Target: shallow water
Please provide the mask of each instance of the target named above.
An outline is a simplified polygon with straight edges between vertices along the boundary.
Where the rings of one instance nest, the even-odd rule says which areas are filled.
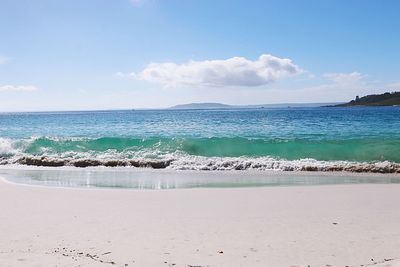
[[[38,168],[24,169],[14,168],[16,169],[0,169],[0,176],[13,183],[32,185],[61,187],[88,188],[151,189],[172,189],[195,188],[223,188],[246,187],[275,186],[331,185],[342,184],[396,184],[400,183],[400,175],[359,174],[343,173],[273,172],[261,172],[257,171],[251,172],[230,171],[222,172],[178,171],[122,168],[89,168],[85,169],[67,168],[53,169],[55,168],[42,169]]]

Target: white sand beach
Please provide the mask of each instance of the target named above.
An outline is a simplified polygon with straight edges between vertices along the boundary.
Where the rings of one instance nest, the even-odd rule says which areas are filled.
[[[0,266],[219,266],[400,266],[400,185],[342,185],[209,189],[140,190],[78,189],[26,186],[0,181]]]

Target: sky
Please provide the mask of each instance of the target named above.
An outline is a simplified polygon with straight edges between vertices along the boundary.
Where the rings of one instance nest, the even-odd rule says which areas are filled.
[[[275,1],[191,0],[0,0],[0,111],[92,110],[99,109],[162,108],[178,104],[197,102],[217,102],[231,104],[315,103],[345,102],[361,95],[400,90],[400,0],[279,0]]]

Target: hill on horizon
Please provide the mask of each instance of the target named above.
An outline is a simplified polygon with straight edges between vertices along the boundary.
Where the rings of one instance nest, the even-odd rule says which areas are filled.
[[[350,102],[342,104],[334,105],[334,107],[340,107],[361,106],[395,106],[400,105],[400,92],[385,92],[387,93],[379,94],[374,94],[361,97],[357,96],[356,97],[355,99],[350,101]]]

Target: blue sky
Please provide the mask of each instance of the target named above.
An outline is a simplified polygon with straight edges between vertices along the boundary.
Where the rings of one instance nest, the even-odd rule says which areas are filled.
[[[346,101],[354,96],[400,89],[400,2],[395,0],[335,1],[289,1],[127,0],[0,0],[0,111],[97,109],[163,107],[188,102],[220,102],[232,104],[250,104],[296,102],[327,102]]]

